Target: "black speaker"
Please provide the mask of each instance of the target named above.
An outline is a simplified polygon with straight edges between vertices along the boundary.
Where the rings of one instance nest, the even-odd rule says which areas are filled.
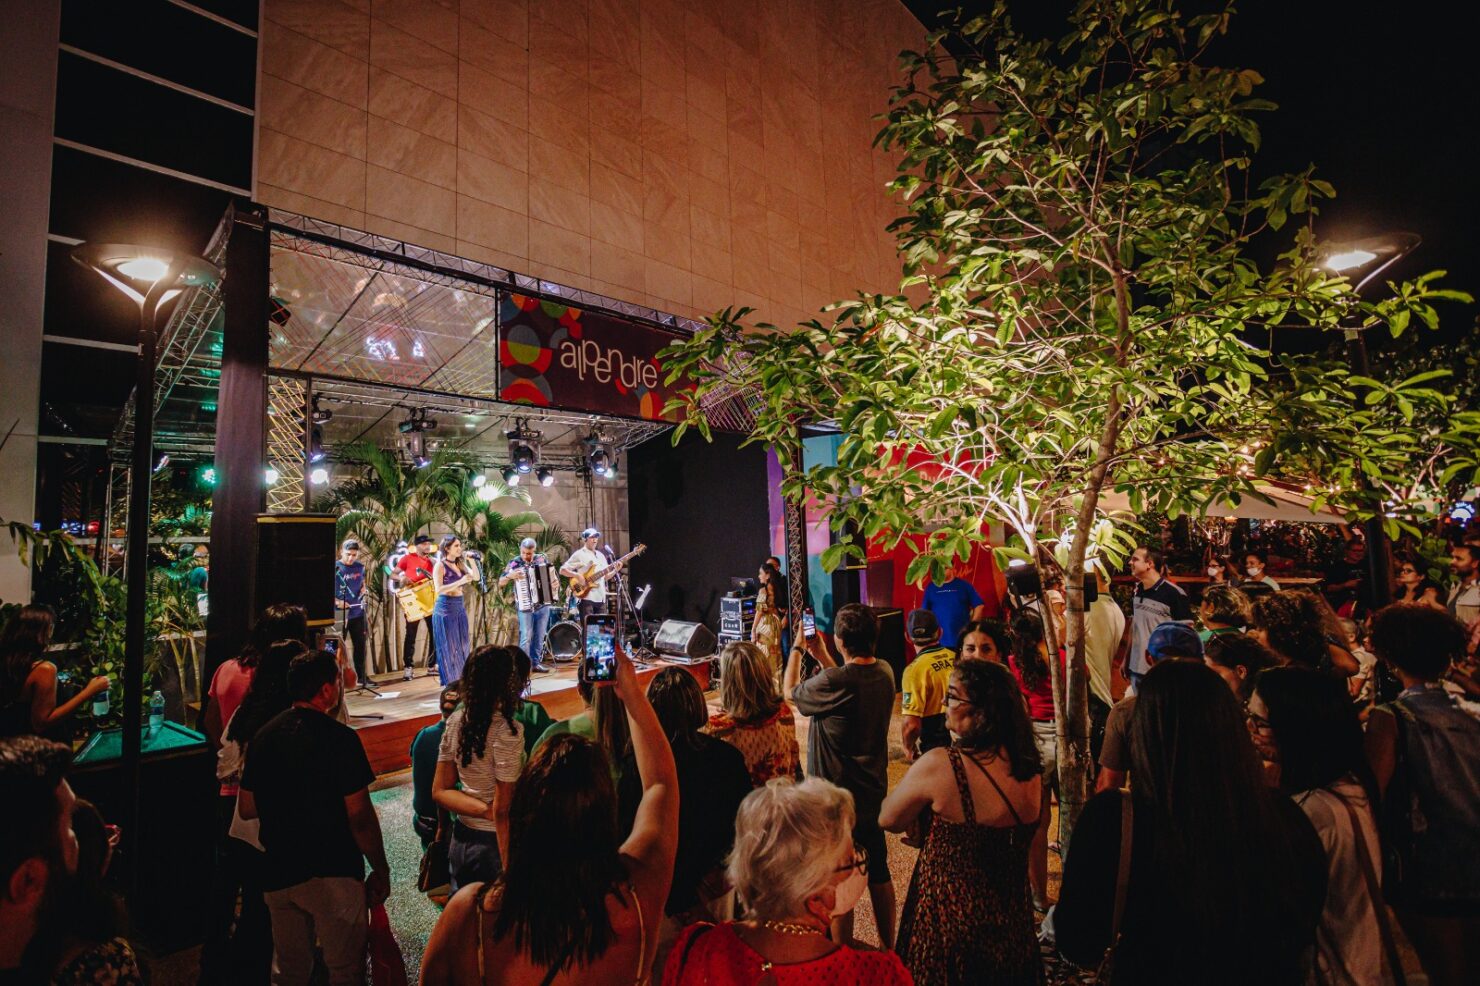
[[[660,655],[681,661],[697,661],[713,656],[716,649],[716,638],[713,632],[703,624],[666,619],[659,628],[654,643],[654,648]]]
[[[899,688],[904,670],[908,663],[905,645],[905,623],[903,610],[891,607],[870,607],[878,623],[878,637],[874,657],[889,664],[894,673],[896,689]]]
[[[277,602],[302,606],[307,613],[310,626],[330,626],[335,621],[334,584],[336,553],[336,517],[331,514],[262,514],[257,517],[258,546],[254,604],[258,613]]]

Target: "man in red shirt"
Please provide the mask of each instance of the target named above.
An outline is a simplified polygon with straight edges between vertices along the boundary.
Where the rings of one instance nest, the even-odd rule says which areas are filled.
[[[392,575],[398,586],[410,586],[432,578],[433,560],[431,556],[435,553],[435,544],[430,536],[422,534],[414,537],[412,550],[400,558]],[[413,673],[416,645],[420,627],[427,621],[407,621],[403,649],[403,664],[405,680],[410,680]],[[427,668],[426,672],[429,676],[436,667],[437,659],[435,647],[435,637],[429,634]]]

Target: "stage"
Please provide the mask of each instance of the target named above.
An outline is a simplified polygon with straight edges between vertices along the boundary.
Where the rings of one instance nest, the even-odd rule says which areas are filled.
[[[381,775],[410,767],[410,744],[418,731],[439,719],[439,698],[442,686],[437,676],[419,672],[411,681],[404,681],[398,673],[371,677],[380,697],[361,691],[351,692],[347,696],[350,725],[356,729],[375,773]],[[577,689],[576,662],[556,665],[557,671],[532,676],[530,693],[525,698],[540,703],[553,720],[566,719],[582,711],[584,707]],[[708,690],[710,658],[691,664],[678,664],[689,669],[704,688]],[[671,663],[661,659],[637,668],[639,680],[645,681]]]

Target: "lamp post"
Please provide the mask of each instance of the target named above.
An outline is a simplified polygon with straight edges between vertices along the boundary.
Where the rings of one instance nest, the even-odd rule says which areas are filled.
[[[1357,295],[1378,276],[1416,249],[1421,243],[1421,236],[1410,232],[1396,232],[1345,243],[1328,244],[1323,252],[1322,266],[1333,272],[1347,274],[1357,280],[1352,290]],[[1374,609],[1392,602],[1392,571],[1391,548],[1380,514],[1367,522],[1368,566],[1372,585]],[[1365,377],[1371,376],[1369,359],[1363,329],[1347,327],[1346,334],[1350,359],[1357,373]]]
[[[202,258],[151,247],[108,243],[84,243],[73,248],[72,258],[100,275],[139,305],[139,353],[134,400],[134,432],[131,462],[126,565],[126,629],[123,676],[121,743],[125,806],[122,830],[132,849],[139,844],[139,790],[142,747],[141,718],[145,636],[148,538],[150,515],[150,489],[153,460],[154,379],[159,312],[184,289],[212,284],[222,276],[218,268]],[[136,887],[139,862],[136,852],[127,856],[127,887]]]

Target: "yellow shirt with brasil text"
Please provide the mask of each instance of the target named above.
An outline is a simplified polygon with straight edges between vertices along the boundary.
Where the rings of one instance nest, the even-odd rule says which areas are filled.
[[[944,704],[949,678],[956,661],[956,653],[947,647],[938,646],[922,650],[903,672],[902,683],[901,715],[926,718],[944,714]]]

